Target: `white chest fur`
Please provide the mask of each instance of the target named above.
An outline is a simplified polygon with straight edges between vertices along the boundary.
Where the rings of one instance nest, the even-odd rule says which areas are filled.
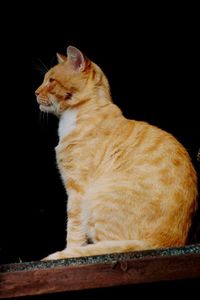
[[[64,112],[60,119],[58,131],[59,138],[60,140],[65,137],[69,135],[76,127],[76,119],[78,110],[74,108],[73,109],[69,109]]]

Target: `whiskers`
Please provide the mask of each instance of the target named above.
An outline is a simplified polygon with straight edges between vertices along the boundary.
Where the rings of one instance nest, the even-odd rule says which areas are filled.
[[[49,113],[53,113],[53,106],[50,104],[52,104],[46,96],[38,95],[39,98],[37,106],[38,113],[36,119],[37,117],[37,122],[41,125],[42,123],[42,127],[46,127],[48,125],[49,121]],[[57,57],[53,56],[50,62],[47,66],[40,58],[33,58],[32,60],[32,64],[33,70],[39,73],[38,75],[37,73],[37,79],[34,83],[34,85],[36,85],[37,83],[37,88],[40,84],[41,86],[42,80],[39,78],[41,77],[43,78],[44,76],[49,70],[52,66],[56,64],[56,58]],[[39,105],[42,105],[41,110],[39,109]],[[34,86],[33,89],[35,92],[36,88],[36,87]],[[36,97],[37,99],[37,95],[36,93]]]
[[[42,61],[40,58],[36,58],[38,59],[33,59],[33,63],[34,69],[40,73],[42,75],[44,75],[49,69]]]
[[[50,68],[54,66],[57,62],[55,55],[54,57],[53,55],[52,60],[51,58],[49,65],[51,66],[47,67],[47,65],[39,58],[33,58],[32,62],[34,69],[40,73],[42,75],[43,75],[47,72],[48,72]]]
[[[48,126],[49,118],[49,113],[48,112],[44,112],[39,110],[39,123],[45,126]]]

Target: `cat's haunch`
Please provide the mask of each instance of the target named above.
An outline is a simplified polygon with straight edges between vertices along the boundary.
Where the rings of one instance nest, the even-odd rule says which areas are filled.
[[[48,71],[41,86],[35,91],[41,111],[55,113],[59,118],[59,143],[56,149],[57,164],[68,196],[67,211],[68,216],[67,231],[67,245],[65,250],[50,255],[45,259],[54,259],[85,256],[175,246],[185,245],[193,214],[197,205],[197,178],[189,156],[184,147],[170,134],[145,122],[125,119],[120,110],[112,101],[107,79],[101,69],[82,54],[77,48],[70,46],[67,49],[67,57],[57,54],[58,64]]]

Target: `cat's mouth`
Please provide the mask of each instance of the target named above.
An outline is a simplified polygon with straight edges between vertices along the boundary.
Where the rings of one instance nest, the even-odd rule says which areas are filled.
[[[50,105],[39,105],[39,109],[43,112],[48,112],[53,113],[54,112],[54,108],[52,104],[48,104]]]

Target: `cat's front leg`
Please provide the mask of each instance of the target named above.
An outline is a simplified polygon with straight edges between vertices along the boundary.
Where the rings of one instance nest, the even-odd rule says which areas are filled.
[[[86,244],[87,244],[87,240],[86,235],[83,229],[83,226],[81,222],[81,203],[82,199],[80,193],[76,193],[74,191],[70,193],[70,197],[68,198],[67,213],[68,220],[67,224],[67,228],[66,249],[53,253],[42,259],[43,260],[48,260],[61,259],[67,255],[67,257],[72,257],[73,250],[70,250],[76,247],[80,247]]]
[[[87,240],[86,236],[81,219],[81,214],[82,200],[83,202],[82,195],[79,193],[74,191],[72,192],[71,190],[70,197],[68,198],[67,211],[67,217],[68,221],[67,222],[67,248],[70,247],[70,248],[75,247],[81,246],[85,244],[86,244]]]
[[[69,247],[71,248],[80,246],[85,245],[87,241],[86,236],[81,225],[80,217],[79,216],[73,217],[74,218],[68,217],[67,230],[67,248]]]
[[[49,260],[53,260],[60,259],[68,257],[73,257],[73,248],[85,245],[86,243],[86,237],[84,233],[82,232],[80,224],[79,218],[73,218],[68,220],[67,233],[67,248],[61,251],[58,251],[54,253],[49,255],[41,260],[44,260],[42,261]]]
[[[73,248],[81,246],[85,244],[86,244],[86,238],[82,231],[81,232],[80,224],[78,218],[76,218],[68,221],[67,232],[67,245],[66,249],[53,253],[42,259],[42,261],[50,260],[63,259],[61,258],[73,257]]]

